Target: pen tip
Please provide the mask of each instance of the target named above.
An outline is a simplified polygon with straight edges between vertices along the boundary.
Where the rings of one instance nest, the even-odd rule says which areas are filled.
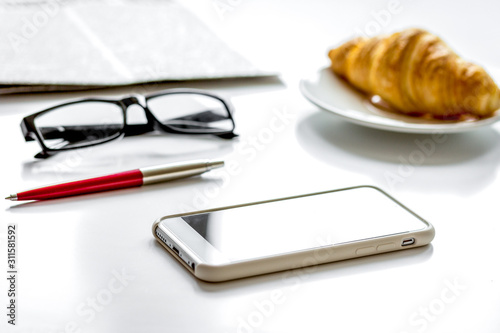
[[[13,201],[17,200],[17,195],[14,195],[12,194],[10,195],[4,199]]]
[[[224,161],[220,160],[215,160],[217,161],[210,161],[208,164],[208,168],[209,170],[222,167],[224,166]]]

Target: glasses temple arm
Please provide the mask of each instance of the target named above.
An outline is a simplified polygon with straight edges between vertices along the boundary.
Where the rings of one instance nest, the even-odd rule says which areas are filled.
[[[133,124],[131,125],[127,125],[125,128],[124,133],[126,137],[130,136],[134,136],[143,134],[154,131],[154,127],[150,124]]]
[[[205,122],[205,123],[228,119],[229,118],[228,116],[219,114],[211,110],[206,110],[197,113],[171,119],[169,119],[169,121],[176,120],[184,120],[201,122]]]
[[[41,127],[37,127],[42,136],[44,140],[57,139],[62,139],[69,142],[73,142],[84,141],[91,137],[108,137],[110,132],[114,134],[115,133],[120,132],[123,126],[121,125],[78,125],[76,126],[73,125],[69,126],[59,126]]]

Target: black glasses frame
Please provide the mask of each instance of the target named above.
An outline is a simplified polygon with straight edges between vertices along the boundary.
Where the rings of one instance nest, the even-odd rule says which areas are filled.
[[[133,95],[117,100],[111,99],[89,98],[79,99],[54,106],[25,117],[20,124],[25,141],[37,141],[43,150],[34,157],[37,158],[47,158],[54,155],[58,152],[77,149],[94,146],[127,136],[132,136],[144,134],[149,132],[160,131],[177,134],[208,135],[213,135],[225,139],[231,139],[239,135],[234,133],[235,125],[233,117],[234,108],[231,103],[219,95],[199,89],[176,88],[162,91],[146,95]],[[44,137],[39,129],[35,124],[35,119],[41,115],[62,107],[83,102],[98,102],[115,104],[121,108],[124,122],[122,128],[116,133],[108,138],[98,141],[71,147],[64,147],[56,149],[47,147],[44,142]],[[149,109],[148,104],[149,100],[157,97],[173,94],[191,94],[207,96],[217,99],[225,106],[227,113],[227,119],[231,121],[232,127],[230,130],[220,131],[197,129],[179,129],[160,122]],[[127,108],[132,105],[140,105],[146,114],[147,124],[127,124]],[[61,132],[55,131],[55,136],[51,138],[61,138]],[[98,130],[98,125],[91,125],[88,130]]]

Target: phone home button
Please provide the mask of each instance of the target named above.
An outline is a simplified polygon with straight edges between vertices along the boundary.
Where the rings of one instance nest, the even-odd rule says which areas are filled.
[[[360,248],[356,250],[356,255],[365,255],[370,254],[375,252],[375,247],[363,247],[365,248]]]

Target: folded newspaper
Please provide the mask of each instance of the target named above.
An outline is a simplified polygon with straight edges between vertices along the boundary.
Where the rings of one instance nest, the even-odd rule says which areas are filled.
[[[0,93],[81,89],[92,87],[127,85],[152,82],[223,78],[269,76],[274,74],[259,69],[217,37],[212,31],[189,11],[176,2],[165,0],[107,0],[103,1],[87,0],[34,0],[28,1],[0,0],[0,28],[2,41],[0,45]]]

